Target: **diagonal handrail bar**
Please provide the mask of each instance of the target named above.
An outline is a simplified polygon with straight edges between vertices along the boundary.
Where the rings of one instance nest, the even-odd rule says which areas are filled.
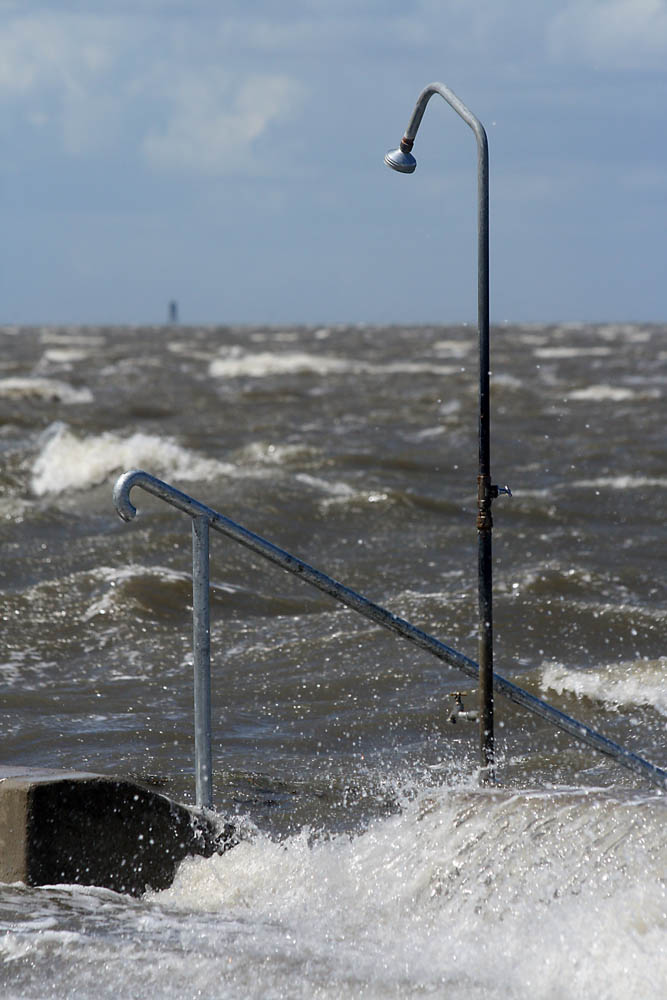
[[[138,511],[129,498],[133,487],[139,487],[193,518],[193,539],[195,524],[208,526],[296,576],[379,625],[392,631],[478,681],[479,665],[468,657],[277,546],[170,485],[141,470],[132,470],[121,475],[114,486],[113,499],[117,512],[124,521],[131,521]],[[667,790],[667,771],[613,741],[494,672],[493,683],[495,691],[600,753],[611,757],[624,767],[642,776],[663,790]],[[197,748],[197,734],[206,728],[195,719],[197,774],[206,769],[205,763],[200,769],[199,757],[205,750]],[[210,702],[208,704],[208,786],[203,782],[204,792],[207,786],[210,801]],[[200,597],[202,572],[195,569],[195,547],[193,543],[193,592],[195,575],[199,576]],[[197,804],[211,805],[211,801],[199,802],[199,779]],[[208,589],[206,585],[206,605],[208,609]],[[208,574],[208,550],[205,569]]]

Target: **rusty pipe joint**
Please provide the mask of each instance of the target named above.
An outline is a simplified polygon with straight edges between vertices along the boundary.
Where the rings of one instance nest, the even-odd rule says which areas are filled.
[[[491,511],[492,501],[497,494],[493,492],[495,488],[491,483],[489,475],[479,475],[477,479],[478,485],[478,505],[477,528],[478,532],[491,531],[493,526],[492,515]]]

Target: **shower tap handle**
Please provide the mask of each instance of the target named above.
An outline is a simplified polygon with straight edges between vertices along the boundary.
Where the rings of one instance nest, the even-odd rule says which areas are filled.
[[[493,499],[497,498],[501,494],[505,494],[511,498],[513,493],[508,485],[503,486],[493,485],[491,487],[491,494]]]

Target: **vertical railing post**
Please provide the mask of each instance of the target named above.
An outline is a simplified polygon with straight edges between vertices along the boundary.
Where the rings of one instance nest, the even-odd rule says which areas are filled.
[[[206,516],[194,516],[192,520],[193,560],[193,641],[194,697],[195,759],[196,789],[196,805],[212,808],[211,696],[210,671],[210,610],[209,587],[209,522]]]
[[[479,348],[479,458],[477,527],[478,531],[478,617],[479,687],[479,727],[481,767],[480,778],[483,783],[492,783],[494,778],[493,627],[492,592],[492,501],[497,492],[491,482],[490,459],[490,405],[489,286],[489,177],[487,136],[482,125],[475,119],[473,125],[478,145],[478,326]]]

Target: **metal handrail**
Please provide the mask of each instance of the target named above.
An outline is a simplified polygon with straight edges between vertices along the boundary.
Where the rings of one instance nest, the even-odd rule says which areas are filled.
[[[114,487],[113,500],[118,513],[125,522],[132,520],[137,512],[130,499],[130,491],[137,486],[192,517],[193,549],[193,643],[195,707],[195,764],[197,805],[212,808],[212,776],[210,678],[209,545],[210,527],[291,573],[377,624],[394,632],[477,681],[479,676],[479,665],[468,657],[268,541],[170,485],[143,471],[133,470],[120,475]],[[667,772],[533,695],[494,672],[493,683],[495,691],[599,752],[615,759],[619,764],[643,776],[663,790],[667,790]]]

